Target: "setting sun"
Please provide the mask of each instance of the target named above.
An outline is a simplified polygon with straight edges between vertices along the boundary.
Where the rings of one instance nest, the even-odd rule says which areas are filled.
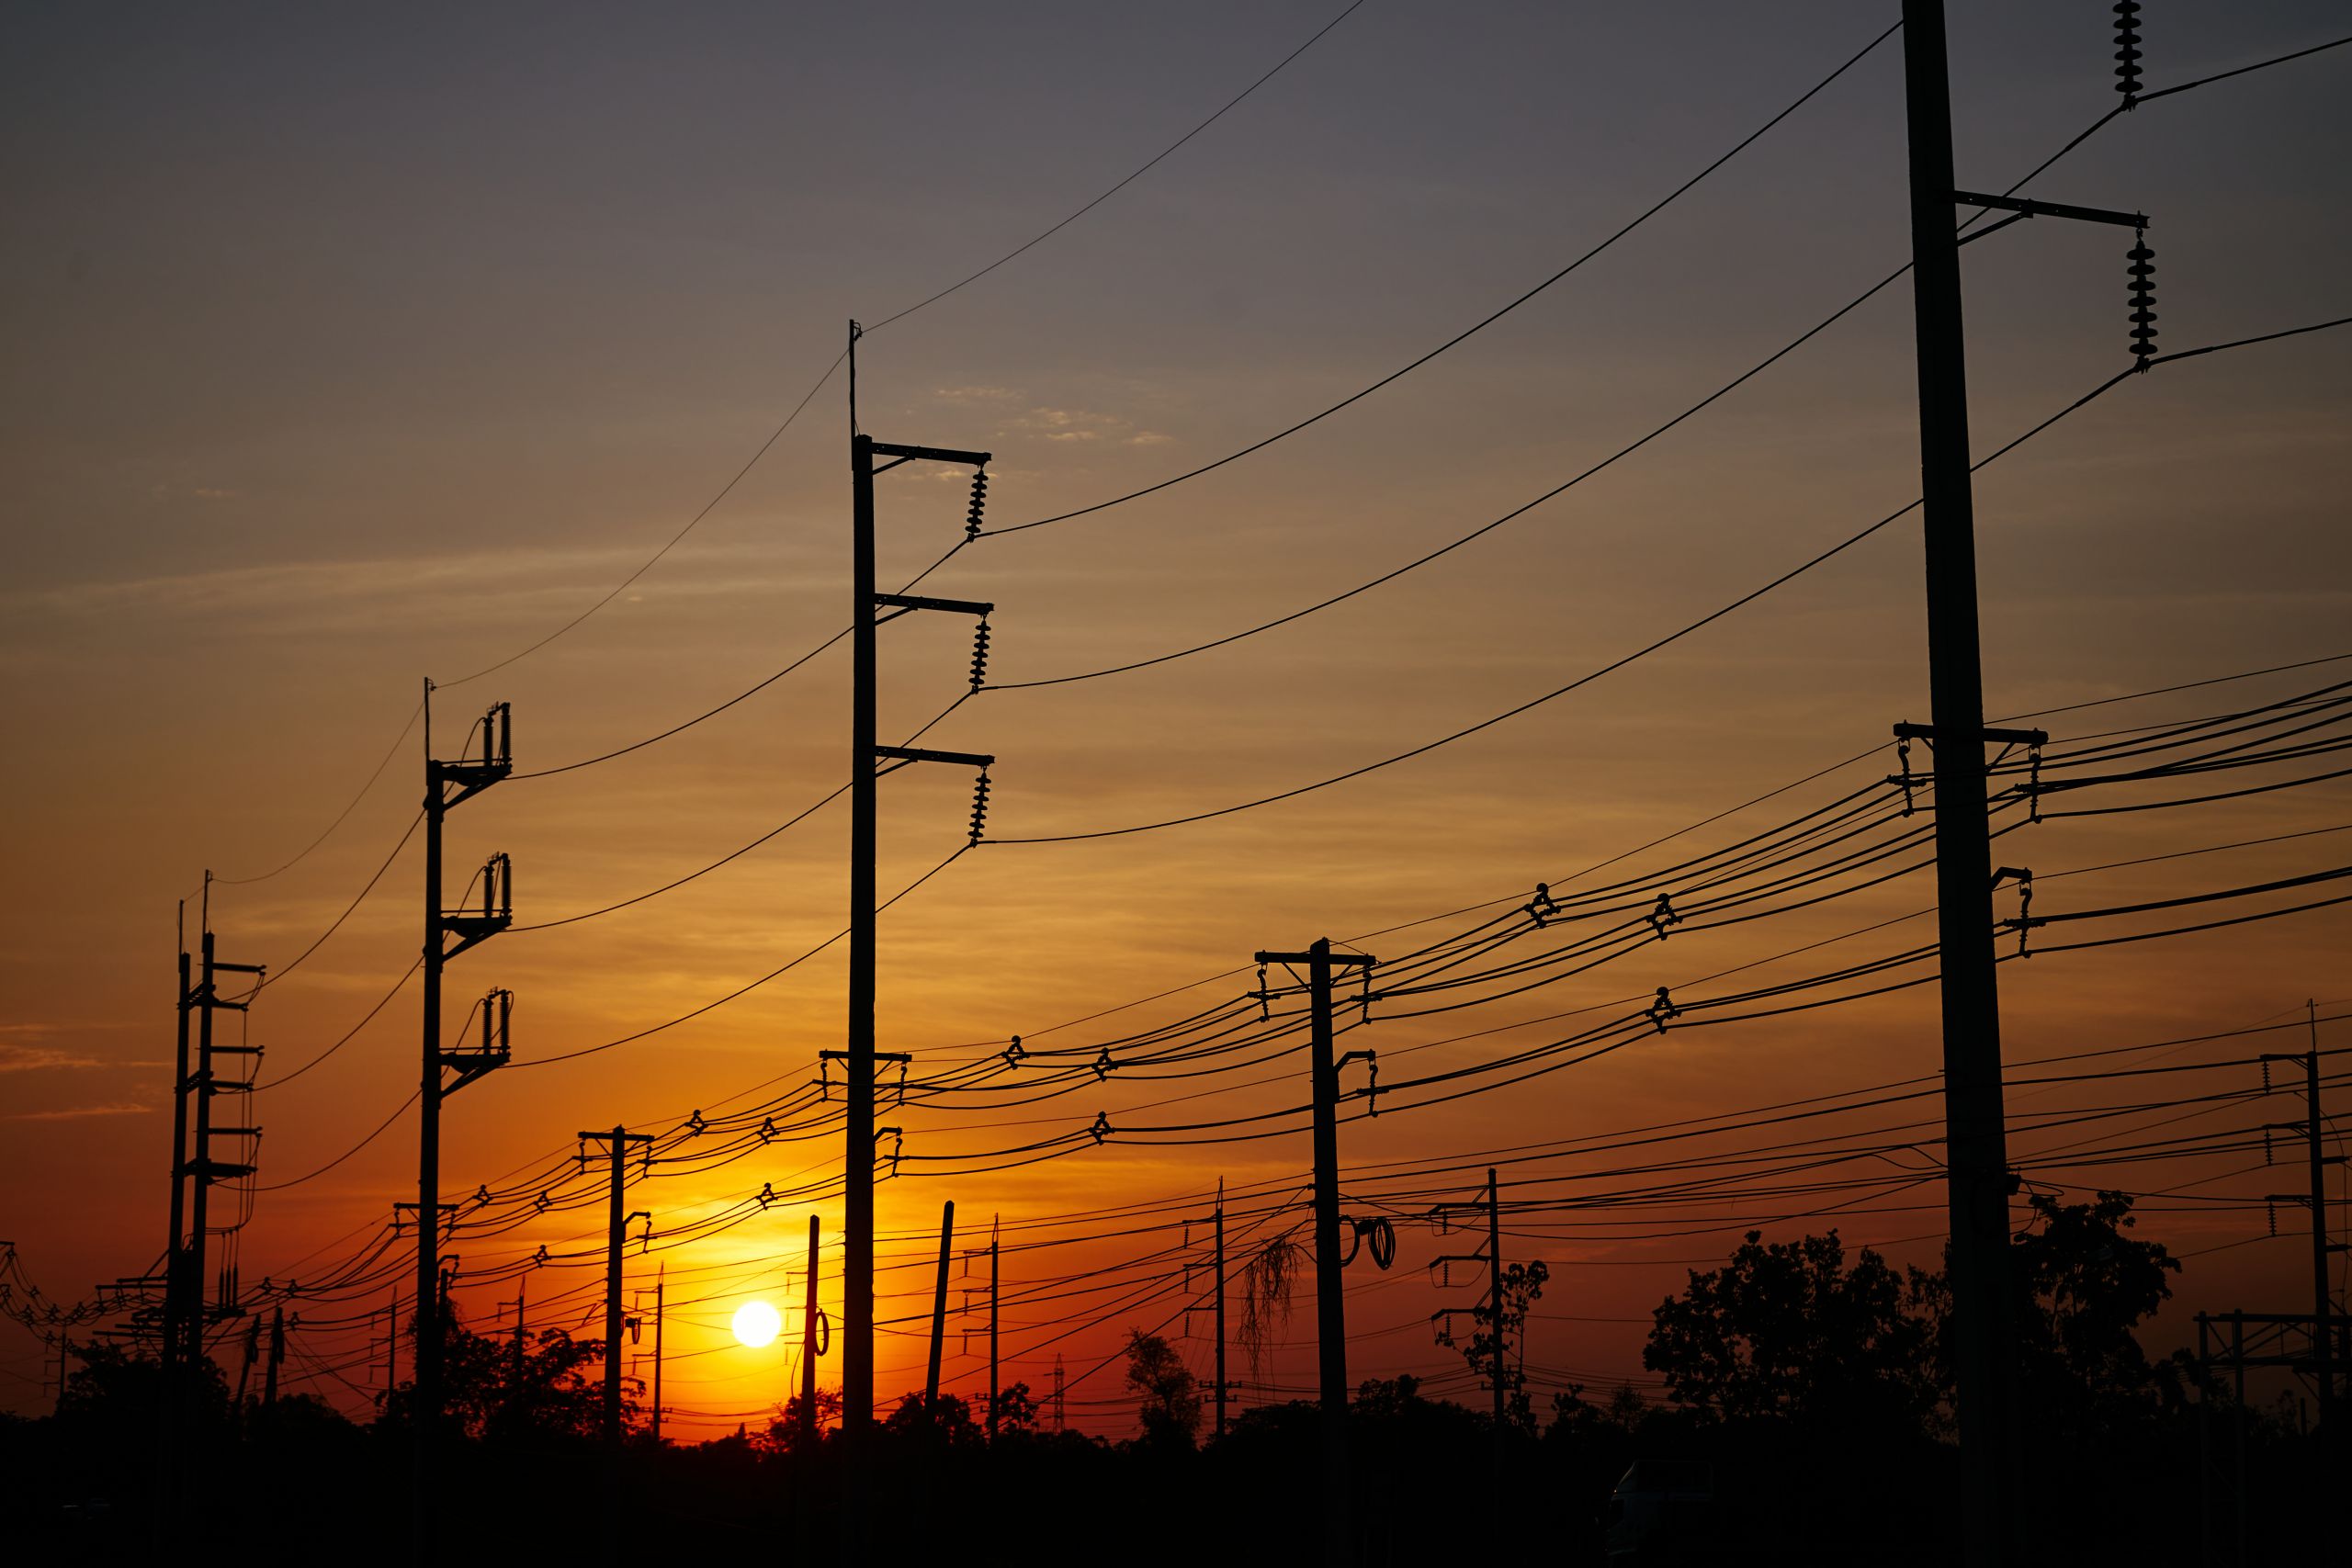
[[[780,1315],[775,1307],[764,1302],[756,1300],[748,1303],[737,1311],[732,1321],[732,1331],[742,1345],[754,1348],[765,1347],[776,1338],[782,1326]]]

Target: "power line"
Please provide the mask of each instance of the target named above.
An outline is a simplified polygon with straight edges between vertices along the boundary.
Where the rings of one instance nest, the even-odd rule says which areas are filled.
[[[1121,828],[1064,834],[980,840],[986,845],[1066,842],[1129,835],[1202,821],[1270,805],[1329,787],[1419,756],[1506,721],[1595,682],[1659,650],[1730,615],[1831,559],[1917,508],[1916,500],[1724,605],[1584,676],[1504,712],[1423,745],[1317,782],[1232,806],[1169,819]],[[2157,357],[2119,374],[1971,466],[1972,473],[1996,460],[2085,406],[2141,368],[2352,323],[2352,316]]]
[[[1643,212],[1548,277],[1454,336],[1388,375],[1309,417],[1257,442],[1195,468],[1136,491],[1069,512],[1018,525],[981,530],[980,537],[1013,533],[1093,513],[1170,488],[1251,455],[1304,430],[1402,378],[1540,295],[1625,237],[1742,152],[1826,87],[1900,28],[1899,19],[1766,122]]]

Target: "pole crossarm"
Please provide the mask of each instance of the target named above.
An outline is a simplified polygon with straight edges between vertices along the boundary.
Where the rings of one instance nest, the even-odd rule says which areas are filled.
[[[1960,205],[2009,211],[2027,218],[2047,216],[2144,230],[2149,220],[2144,214],[1962,191],[1953,192],[1953,200]]]
[[[1308,964],[1317,956],[1310,953],[1289,953],[1260,952],[1253,956],[1253,963],[1267,964]],[[1325,961],[1336,967],[1369,967],[1377,962],[1370,955],[1333,953],[1325,954]]]
[[[996,759],[991,755],[917,748],[876,745],[873,750],[876,758],[907,763],[921,761],[938,762],[980,768],[992,766]]]
[[[874,455],[892,457],[898,461],[884,465],[884,468],[898,466],[899,461],[927,460],[978,467],[985,465],[993,458],[990,452],[894,444],[868,440],[865,444],[868,451]]]
[[[1982,727],[1979,732],[1984,743],[2041,747],[2049,745],[2049,732],[2039,729],[1988,727]],[[1931,724],[1906,722],[1894,724],[1892,732],[1897,739],[1925,739],[1932,744],[1937,738],[1937,727]]]
[[[982,616],[991,614],[996,606],[991,603],[892,593],[876,593],[873,602],[878,607],[895,608],[901,611],[926,610]]]

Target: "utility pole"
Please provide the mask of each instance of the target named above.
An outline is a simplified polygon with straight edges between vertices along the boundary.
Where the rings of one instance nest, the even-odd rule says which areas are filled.
[[[2309,1205],[2312,1281],[2312,1355],[2319,1422],[2324,1427],[2335,1409],[2333,1302],[2328,1271],[2330,1254],[2346,1248],[2329,1240],[2324,1174],[2327,1165],[2343,1163],[2343,1157],[2324,1156],[2319,1076],[2320,1055],[2314,1002],[2307,1002],[2311,1049],[2303,1054],[2265,1053],[2260,1059],[2266,1064],[2274,1061],[2295,1063],[2303,1067],[2306,1119],[2299,1123],[2270,1123],[2266,1131],[2291,1131],[2305,1137],[2308,1165],[2308,1193],[2267,1196],[2268,1202],[2299,1201]]]
[[[194,1129],[191,1152],[177,1174],[190,1184],[188,1232],[181,1253],[185,1263],[179,1319],[184,1359],[192,1367],[203,1364],[205,1326],[209,1317],[232,1306],[225,1289],[209,1308],[205,1302],[205,1277],[209,1232],[209,1192],[213,1183],[253,1174],[251,1162],[219,1160],[212,1156],[211,1141],[215,1136],[257,1136],[257,1128],[214,1126],[213,1100],[218,1093],[243,1091],[246,1084],[220,1081],[215,1061],[220,1055],[258,1055],[259,1047],[215,1043],[213,1014],[220,1010],[244,1012],[249,1003],[224,999],[218,995],[219,976],[231,973],[261,978],[265,966],[225,963],[216,957],[214,934],[207,925],[200,935],[200,968],[198,986],[187,1000],[198,1017],[195,1072],[183,1080],[182,1090],[192,1098]]]
[[[817,1361],[820,1354],[819,1314],[820,1235],[819,1215],[810,1214],[808,1224],[808,1272],[804,1315],[802,1359],[802,1403],[800,1425],[804,1448],[813,1449],[817,1437]]]
[[[654,1360],[654,1372],[652,1388],[651,1437],[654,1445],[658,1450],[662,1441],[663,1337],[666,1262],[657,1271]]]
[[[989,1303],[988,1403],[986,1423],[988,1437],[992,1443],[997,1435],[999,1420],[1000,1385],[1000,1260],[1001,1229],[999,1216],[992,1215],[989,1260]]]
[[[609,1145],[608,1240],[605,1313],[605,1333],[603,1414],[606,1445],[617,1450],[622,1438],[621,1404],[621,1335],[623,1331],[622,1294],[624,1235],[628,1215],[624,1214],[625,1159],[628,1145],[652,1143],[652,1134],[630,1134],[618,1124],[608,1132],[582,1132],[577,1134],[583,1144],[592,1140]]]
[[[1487,1205],[1488,1224],[1489,1303],[1494,1338],[1491,1381],[1497,1452],[1499,1457],[1504,1446],[1506,1406],[1506,1380],[1504,1271],[1499,1238],[1499,1213],[1496,1169],[1488,1168],[1487,1189]]]
[[[954,1203],[952,1200],[944,1204],[935,1280],[933,1312],[932,1321],[924,1404],[926,1418],[936,1426],[943,1349],[944,1327],[954,1224]]]
[[[984,620],[992,604],[878,593],[876,585],[875,478],[909,460],[932,460],[984,468],[990,453],[882,444],[855,430],[855,346],[862,329],[850,323],[853,513],[853,685],[847,1030],[846,1033],[845,1218],[842,1379],[844,1436],[854,1441],[870,1427],[874,1412],[873,1271],[874,1252],[875,1039],[877,784],[887,762],[941,761],[978,767],[984,778],[976,799],[974,838],[977,842],[989,756],[878,746],[878,663],[876,632],[883,621],[917,609],[976,615]],[[986,475],[976,475],[970,533],[976,532]],[[853,1463],[851,1512],[859,1512],[857,1466]]]
[[[526,1365],[526,1305],[527,1275],[517,1276],[518,1297],[515,1305],[515,1323],[514,1350],[514,1378],[519,1393]]]
[[[1214,1261],[1215,1291],[1214,1317],[1216,1338],[1215,1365],[1215,1436],[1222,1439],[1227,1430],[1227,1297],[1224,1179],[1220,1176],[1214,1224]]]
[[[1326,1562],[1345,1562],[1350,1555],[1346,1415],[1348,1393],[1336,1135],[1339,1066],[1334,1058],[1333,970],[1340,967],[1370,967],[1376,960],[1363,954],[1334,954],[1329,939],[1317,939],[1305,953],[1261,952],[1254,956],[1257,964],[1306,964],[1308,970],[1313,1112],[1314,1215],[1320,1401],[1324,1438],[1324,1552]]]
[[[1957,1349],[1963,1555],[1970,1568],[1990,1568],[2016,1552],[2018,1474],[2008,1293],[2009,1195],[1995,957],[1969,434],[1944,8],[1941,0],[1903,0],[1910,178],[1909,182],[1934,761],[1935,821],[1950,1238]]]
[[[268,1351],[265,1366],[264,1408],[274,1406],[277,1398],[280,1367],[284,1359],[286,1348],[286,1332],[282,1304],[274,1308]]]
[[[1054,1430],[1058,1433],[1065,1429],[1066,1418],[1065,1388],[1065,1369],[1062,1354],[1057,1352],[1052,1377],[1052,1404]]]
[[[442,1411],[441,1367],[444,1334],[438,1245],[442,1207],[438,1199],[441,1105],[449,1095],[507,1061],[507,1025],[512,994],[497,990],[483,998],[481,1048],[478,1051],[444,1051],[441,1015],[443,973],[448,960],[512,924],[512,867],[504,854],[494,855],[483,867],[481,908],[449,910],[444,906],[442,861],[445,818],[449,810],[511,775],[511,705],[494,704],[469,731],[455,762],[433,757],[430,700],[434,685],[424,682],[425,821],[419,1156],[413,1398],[415,1549],[421,1562],[436,1552],[432,1518],[437,1487],[434,1455]],[[481,736],[481,756],[471,757],[475,732]]]
[[[388,1327],[385,1369],[385,1400],[388,1406],[396,1385],[396,1356],[398,1324],[399,1291],[396,1283],[390,1290],[390,1300],[388,1309]]]
[[[182,1325],[187,1293],[184,1228],[189,1076],[190,1013],[194,1003],[190,956],[184,945],[185,900],[180,901],[181,945],[177,962],[176,1018],[170,1195],[165,1273],[164,1325],[161,1359],[167,1371],[178,1365],[182,1358],[185,1336]]]

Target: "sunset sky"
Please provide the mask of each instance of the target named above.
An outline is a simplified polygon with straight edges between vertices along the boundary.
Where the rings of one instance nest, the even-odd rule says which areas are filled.
[[[50,8],[19,16],[0,58],[6,581],[0,617],[11,739],[0,933],[0,1235],[55,1300],[148,1269],[161,1254],[170,1139],[175,921],[209,871],[221,957],[282,969],[329,927],[416,813],[423,739],[403,726],[435,679],[435,744],[513,703],[517,771],[595,757],[671,728],[780,670],[847,623],[845,379],[837,373],[710,513],[660,561],[574,629],[490,672],[597,603],[726,487],[842,348],[1069,216],[1233,97],[1343,5]],[[1371,0],[1202,133],[1068,228],[860,346],[862,427],[881,440],[989,450],[993,527],[1081,508],[1244,447],[1367,386],[1510,301],[1611,235],[1862,50],[1894,5],[1409,5]],[[1369,936],[1582,870],[1877,747],[1840,772],[1612,869],[1654,871],[1794,818],[1895,771],[1889,727],[1928,716],[1917,516],[1619,673],[1432,753],[1271,807],[1116,839],[983,844],[881,921],[880,1048],[915,1055],[918,1075],[1023,1037],[1065,1048],[1185,1018],[1256,985],[1250,954],[1336,937],[1407,953],[1510,907]],[[995,603],[990,679],[1044,681],[1152,659],[1355,588],[1522,505],[1709,395],[1908,259],[1900,35],[1595,261],[1421,370],[1269,450],[1122,507],[981,540],[924,591]],[[1902,279],[1758,378],[1620,464],[1389,585],[1303,620],[1158,667],[966,703],[923,743],[995,754],[989,837],[1051,838],[1187,817],[1296,788],[1410,750],[1542,695],[1724,605],[1918,494],[1910,288]],[[2160,366],[1986,468],[1976,485],[1987,713],[2025,714],[2351,653],[2352,329]],[[2166,353],[2352,316],[2352,48],[2142,105],[2027,188],[2147,215]],[[1008,1380],[1076,1382],[1133,1326],[1184,1335],[1204,1377],[1205,1315],[1185,1316],[1218,1180],[1287,1199],[1307,1179],[1307,1138],[1145,1145],[880,1187],[886,1318],[925,1312],[940,1202],[956,1202],[960,1248],[1002,1215]],[[512,855],[520,925],[563,919],[662,886],[740,848],[834,791],[845,775],[845,645],[684,734],[584,769],[515,780],[449,818],[453,890],[490,852]],[[1351,1213],[1381,1191],[1482,1184],[1489,1152],[1569,1141],[1932,1074],[1939,1059],[1933,986],[1722,1029],[1674,1030],[1545,1077],[1341,1130]],[[844,922],[842,803],[673,893],[592,919],[488,942],[450,968],[448,1021],[494,985],[514,991],[517,1064],[602,1043],[708,1004],[831,937]],[[450,1102],[443,1190],[454,1197],[569,1155],[583,1127],[647,1129],[811,1082],[842,1041],[838,950],[650,1039],[487,1077]],[[2323,1018],[2352,1010],[2352,906],[2002,968],[2012,1062]],[[1992,451],[2126,365],[2126,230],[2020,222],[1964,253],[1974,450]],[[1996,846],[2040,877],[2034,914],[2216,892],[2352,863],[2352,782],[2027,828]],[[1742,1190],[1507,1226],[1506,1257],[1547,1260],[1526,1360],[1552,1388],[1634,1381],[1648,1308],[1753,1224],[1821,1204]],[[2116,102],[2105,3],[1952,7],[1959,179],[2005,190]],[[1454,1013],[1374,1023],[1385,1078],[1489,1060],[1562,1036],[1541,1020],[1701,979],[1932,905],[1925,872]],[[630,1260],[631,1298],[667,1266],[672,1317],[665,1426],[701,1438],[763,1415],[792,1391],[787,1333],[757,1352],[727,1329],[737,1306],[797,1301],[809,1204]],[[2167,1350],[2191,1312],[2310,1310],[2303,1212],[2209,1201],[2296,1190],[2301,1168],[2240,1154],[2058,1174],[2148,1194],[2139,1232],[2193,1257],[2150,1340]],[[364,1015],[416,957],[423,837],[249,1020],[265,1082],[308,1061]],[[1277,1111],[1304,1100],[1304,1059],[1015,1108],[885,1106],[910,1156],[1005,1149],[1122,1120],[1191,1123]],[[413,981],[335,1056],[255,1100],[258,1186],[294,1181],[346,1155],[416,1088]],[[323,1175],[256,1195],[237,1246],[242,1280],[298,1278],[348,1258],[415,1191],[413,1112]],[[1350,1269],[1353,1376],[1460,1372],[1429,1314],[1469,1303],[1474,1237],[1402,1225],[1396,1269]],[[2326,42],[2346,29],[2320,0],[2150,9],[2151,90]],[[357,1414],[381,1384],[383,1288],[292,1311],[335,1325],[296,1331],[295,1384]],[[883,784],[881,886],[895,893],[963,843],[971,780],[915,767]],[[838,1133],[630,1190],[661,1229],[839,1168]],[[882,634],[886,740],[967,691],[967,621],[910,615]],[[2351,661],[2039,718],[2059,740],[2201,717],[2352,681]],[[962,536],[966,475],[910,465],[879,481],[888,585],[910,578]],[[1906,1263],[1940,1247],[1939,1181],[1772,1233],[1838,1226]],[[2014,1115],[2248,1089],[2255,1067],[2013,1091]],[[451,1242],[466,1271],[601,1245],[601,1208]],[[532,1322],[600,1333],[597,1267],[528,1276]],[[1312,1392],[1313,1312],[1306,1285],[1272,1360],[1236,1380]],[[42,1408],[41,1341],[0,1324],[0,1404]],[[1932,941],[1919,919],[1767,971],[1758,984]],[[2293,1030],[2115,1059],[2174,1065],[2306,1047]],[[2097,935],[2223,918],[2331,896],[2327,886],[2101,926]],[[1124,1435],[1115,1368],[1071,1389],[1071,1419]],[[1504,1181],[1600,1180],[1632,1156],[1548,1154]],[[879,1351],[886,1397],[922,1384],[917,1325]],[[949,1373],[960,1392],[985,1375],[972,1313],[951,1318]],[[1939,1115],[1931,1098],[1821,1128],[1823,1136]],[[513,1311],[508,1280],[458,1293],[469,1322]],[[2226,1106],[2216,1126],[2300,1116],[2285,1098]],[[2057,873],[2256,840],[2278,841],[2052,881]]]

